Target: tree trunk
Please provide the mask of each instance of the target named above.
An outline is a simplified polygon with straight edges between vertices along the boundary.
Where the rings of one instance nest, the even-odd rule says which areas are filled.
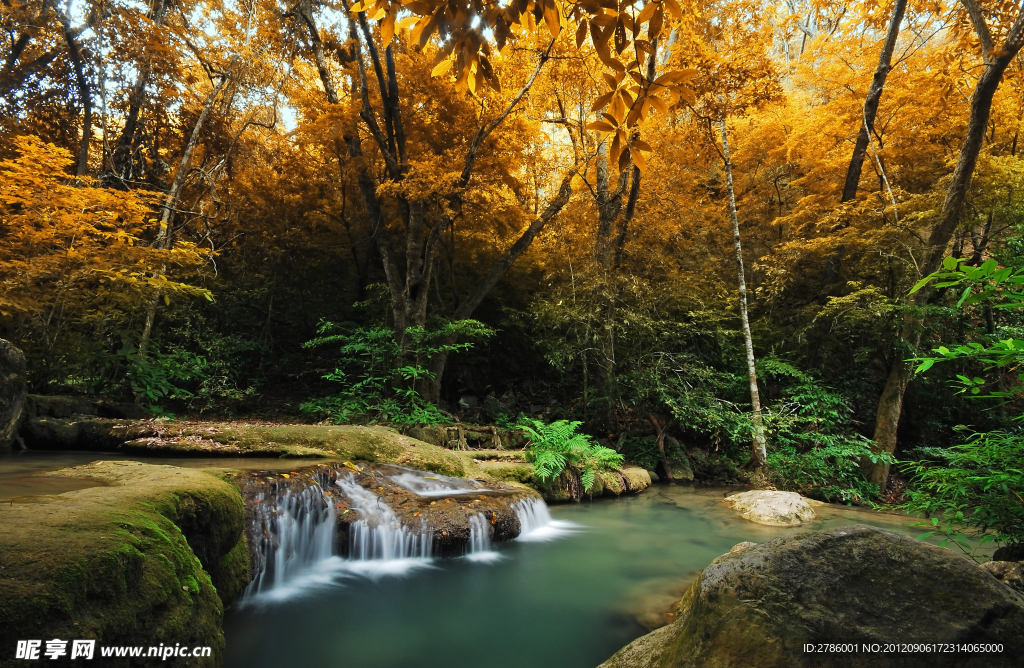
[[[752,445],[752,466],[760,468],[766,463],[766,445],[756,371],[756,365],[748,317],[745,278],[741,241],[727,133],[726,117],[723,112],[721,123],[721,134],[728,193],[729,209],[732,226],[738,274],[739,307],[746,352],[752,409],[753,436]]]
[[[672,470],[665,451],[665,438],[667,429],[669,425],[667,424],[663,426],[660,422],[654,415],[650,415],[649,419],[655,428],[656,443],[661,459],[661,471],[658,472],[660,477],[669,482],[673,480]]]
[[[226,71],[222,74],[219,82],[209,94],[202,110],[196,121],[180,160],[177,172],[163,203],[159,229],[153,247],[162,250],[169,248],[172,241],[171,224],[180,193],[187,174],[192,155],[198,143],[199,135],[216,99],[231,77],[231,73],[239,57],[235,55],[230,62]],[[144,357],[154,322],[159,294],[154,294],[147,308],[146,318],[139,346],[139,355]]]
[[[65,23],[63,32],[75,75],[77,85],[83,106],[82,138],[81,139],[77,164],[76,175],[80,177],[86,175],[88,170],[88,156],[91,137],[92,121],[92,106],[91,89],[85,73],[80,50],[71,33],[70,26]]]
[[[427,201],[408,201],[401,197],[395,198],[404,235],[397,239],[398,233],[390,230],[377,189],[377,181],[362,152],[357,131],[354,127],[346,140],[367,214],[373,228],[372,238],[378,250],[392,302],[393,325],[398,344],[405,350],[407,328],[425,325],[428,312],[428,298],[436,250],[442,234],[453,224],[453,217],[443,212],[427,226]],[[385,163],[387,178],[400,183],[409,171],[394,55],[387,48],[382,60],[364,12],[359,12],[357,25],[347,0],[342,0],[357,68],[361,108],[359,116],[375,142]],[[458,307],[452,317],[456,320],[467,319],[516,259],[523,253],[550,218],[559,212],[571,194],[570,179],[575,172],[571,170],[544,213],[536,218],[511,248],[495,261],[489,272]],[[554,43],[554,39],[540,55],[536,69],[520,91],[499,115],[479,129],[466,152],[462,173],[444,208],[457,212],[461,207],[461,192],[469,186],[475,159],[485,140],[508,116],[526,96],[547,60]],[[437,374],[425,386],[421,394],[429,400],[436,401],[447,355],[441,354],[432,358],[428,367]],[[379,113],[371,103],[371,93],[363,51],[364,47],[378,84],[372,94],[380,107]],[[404,254],[405,272],[398,263]],[[384,122],[378,122],[378,112]]]
[[[1011,30],[1004,46],[997,50],[993,47],[988,29],[974,0],[962,0],[973,20],[984,50],[985,68],[977,83],[972,97],[968,127],[938,221],[934,225],[928,238],[925,256],[921,264],[921,274],[926,276],[936,271],[940,266],[947,247],[960,221],[967,192],[985,137],[993,99],[1005,69],[1024,45],[1024,16],[1020,17]],[[889,373],[878,407],[874,437],[875,452],[894,454],[897,443],[897,431],[904,393],[910,378],[910,365],[901,359],[896,359]],[[902,339],[914,349],[919,342],[921,323],[917,315],[908,315],[901,333]],[[882,463],[866,463],[865,468],[868,479],[879,485],[881,491],[885,491],[890,466]],[[916,306],[925,305],[931,291],[927,286],[913,295],[911,303]]]
[[[571,170],[563,179],[556,195],[548,204],[542,212],[521,235],[519,239],[499,258],[493,263],[490,272],[474,288],[472,292],[458,305],[452,316],[453,321],[469,319],[475,310],[506,273],[514,262],[526,251],[547,223],[557,215],[567,203],[572,194],[571,180],[576,170]],[[447,353],[440,353],[431,358],[428,368],[432,376],[424,385],[423,397],[427,400],[436,404],[440,396],[441,380],[447,360]],[[447,346],[455,342],[454,337],[443,341]]]
[[[117,180],[122,182],[127,179],[134,178],[132,167],[134,163],[134,146],[139,127],[139,119],[145,98],[145,89],[150,80],[152,67],[150,57],[141,64],[139,75],[128,99],[128,113],[125,119],[122,130],[110,155],[110,173],[104,174],[105,178],[111,175]],[[162,26],[169,4],[164,0],[157,0],[150,18],[156,30]]]
[[[897,0],[872,82],[865,99],[860,128],[851,160],[849,165],[844,187],[841,202],[852,201],[856,196],[866,151],[886,79],[891,67],[891,60],[907,5],[907,0]]]

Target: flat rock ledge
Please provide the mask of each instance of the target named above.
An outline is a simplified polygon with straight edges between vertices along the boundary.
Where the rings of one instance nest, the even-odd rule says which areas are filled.
[[[820,502],[806,498],[794,492],[755,490],[732,495],[722,501],[740,513],[743,518],[756,523],[771,526],[797,526],[818,518],[811,505],[824,505]]]
[[[1024,598],[983,568],[956,553],[907,536],[862,525],[852,525],[830,530],[787,535],[756,546],[744,544],[711,562],[675,607],[678,620],[632,642],[603,664],[600,668],[715,668],[738,667],[777,668],[932,668],[936,667],[1019,668],[1024,650]],[[863,650],[864,645],[949,643],[992,648],[984,652],[876,652]],[[834,642],[858,648],[855,652],[806,652],[805,646]]]

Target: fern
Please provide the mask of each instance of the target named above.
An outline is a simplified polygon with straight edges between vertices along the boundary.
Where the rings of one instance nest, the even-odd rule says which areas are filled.
[[[620,468],[624,456],[612,450],[596,444],[588,435],[576,433],[582,422],[561,420],[546,424],[540,420],[523,418],[515,426],[524,431],[531,441],[527,451],[527,459],[533,463],[536,474],[543,481],[557,478],[568,465],[580,471],[580,479],[585,491],[589,492],[594,486],[598,471],[610,470]]]

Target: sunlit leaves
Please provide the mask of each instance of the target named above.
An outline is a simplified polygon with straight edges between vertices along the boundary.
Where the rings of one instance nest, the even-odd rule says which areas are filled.
[[[208,291],[182,283],[173,276],[180,270],[200,267],[209,253],[188,242],[179,242],[170,250],[153,249],[146,240],[157,228],[156,198],[141,191],[127,192],[100,187],[89,179],[70,179],[65,175],[72,161],[68,152],[24,135],[14,139],[19,157],[0,163],[0,224],[5,240],[0,257],[3,279],[0,285],[0,314],[16,314],[44,323],[58,306],[66,318],[83,317],[100,308],[137,309],[143,297],[157,292],[211,296]]]
[[[664,32],[669,20],[682,21],[685,13],[677,0],[653,0],[646,3],[608,0],[513,0],[507,3],[428,0],[413,0],[401,3],[390,0],[364,0],[349,7],[352,12],[363,12],[368,19],[379,21],[381,43],[385,47],[392,42],[399,11],[412,14],[398,21],[400,27],[412,27],[410,38],[413,45],[423,49],[433,38],[437,46],[432,76],[454,75],[457,88],[477,95],[485,84],[499,91],[500,83],[491,61],[494,46],[499,51],[526,34],[545,32],[555,40],[569,24],[574,25],[574,41],[577,49],[584,49],[588,40],[601,62],[615,76],[604,75],[610,89],[595,102],[593,111],[604,113],[604,125],[592,126],[605,132],[615,132],[621,147],[615,153],[616,160],[629,143],[631,137],[652,111],[665,112],[681,101],[693,103],[694,93],[685,85],[694,77],[694,71],[687,69],[659,73],[658,80],[647,80],[647,59],[657,57],[656,41]]]

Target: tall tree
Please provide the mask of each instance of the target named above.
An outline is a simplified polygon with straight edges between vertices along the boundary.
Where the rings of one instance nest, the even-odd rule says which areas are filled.
[[[736,202],[732,164],[729,147],[727,127],[727,115],[723,112],[721,119],[722,156],[726,179],[729,214],[732,227],[733,242],[737,266],[739,310],[746,358],[751,406],[752,438],[752,465],[758,468],[765,465],[767,457],[767,449],[753,343],[749,322],[746,283],[740,230]]]
[[[961,0],[981,46],[983,69],[976,83],[971,99],[968,125],[951,179],[947,187],[941,210],[929,233],[919,273],[927,276],[939,268],[954,233],[961,221],[966,195],[986,137],[993,99],[1005,71],[1024,45],[1024,3],[1013,7],[1015,16],[1006,13],[1001,5],[984,6],[977,0]],[[913,368],[905,359],[920,341],[922,321],[912,311],[906,317],[900,336],[905,347],[896,352],[878,403],[873,441],[878,452],[894,453],[897,445],[897,433],[905,393]],[[869,479],[884,490],[888,481],[889,464],[869,462],[866,466]],[[911,297],[910,306],[919,307],[927,303],[931,292],[926,286]],[[996,43],[986,13],[1000,21],[995,27],[1005,36],[1001,44]]]
[[[865,98],[860,126],[845,180],[841,201],[846,202],[853,200],[856,196],[866,151],[874,128],[875,119],[887,77],[891,69],[892,58],[907,6],[907,0],[896,0],[887,32],[872,81]]]

